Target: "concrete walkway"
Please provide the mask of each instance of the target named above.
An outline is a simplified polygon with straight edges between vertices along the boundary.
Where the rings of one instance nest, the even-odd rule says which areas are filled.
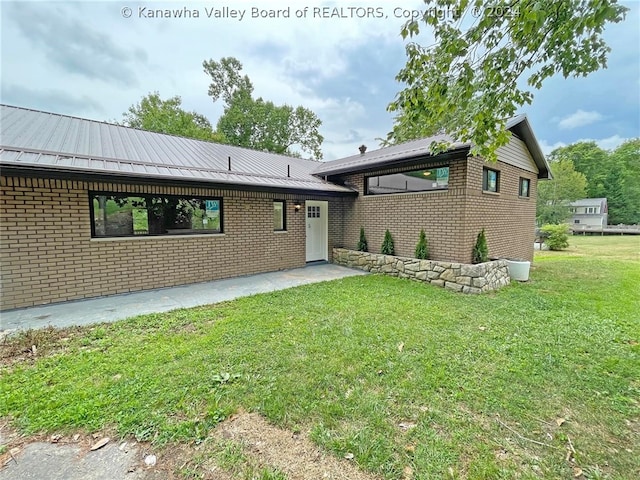
[[[294,269],[215,281],[97,298],[0,312],[0,331],[9,332],[22,329],[35,329],[49,326],[60,327],[115,321],[143,314],[155,313],[216,303],[250,295],[284,289],[306,284],[366,274],[365,272],[331,264],[320,264]]]

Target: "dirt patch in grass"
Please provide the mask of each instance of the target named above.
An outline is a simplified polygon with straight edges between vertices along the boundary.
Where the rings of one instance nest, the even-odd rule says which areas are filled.
[[[339,459],[321,450],[305,435],[281,429],[267,423],[260,415],[253,413],[241,413],[220,424],[214,432],[214,436],[220,439],[239,443],[247,455],[256,459],[261,465],[274,467],[285,475],[290,480],[300,480],[312,478],[325,479],[375,480],[380,478],[361,471],[353,462],[346,459]]]
[[[17,332],[13,331],[4,331],[0,332],[0,365],[11,365],[22,362],[32,362],[40,358],[64,351],[71,338],[78,334],[80,327],[72,327],[64,329],[60,329],[51,326],[39,329],[31,329]]]
[[[189,478],[227,480],[246,477],[248,472],[278,472],[267,478],[286,478],[290,480],[302,480],[310,478],[333,480],[379,480],[379,477],[361,471],[353,461],[338,458],[321,450],[304,434],[284,430],[271,425],[259,415],[254,413],[240,413],[220,424],[211,434],[208,440],[201,445],[172,444],[157,448],[149,444],[131,439],[118,440],[113,432],[103,431],[91,434],[77,433],[62,435],[55,434],[23,436],[9,426],[6,419],[0,427],[0,444],[3,448],[0,458],[0,468],[14,461],[19,461],[21,452],[31,443],[42,442],[60,445],[72,445],[79,448],[81,456],[88,455],[93,444],[104,437],[111,437],[110,443],[123,448],[136,449],[138,459],[128,470],[137,474],[136,478],[147,480]],[[223,455],[222,450],[232,445],[242,452],[237,456],[236,463],[221,466]],[[144,457],[149,454],[157,455],[157,464],[152,467],[144,466]]]

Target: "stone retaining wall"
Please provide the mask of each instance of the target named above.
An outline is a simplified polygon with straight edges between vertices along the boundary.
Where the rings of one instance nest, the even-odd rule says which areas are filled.
[[[426,260],[356,251],[340,248],[333,248],[333,260],[336,264],[359,269],[374,273],[379,273],[426,282],[454,291],[473,294],[496,290],[510,283],[506,260],[499,260],[478,264],[465,264]]]

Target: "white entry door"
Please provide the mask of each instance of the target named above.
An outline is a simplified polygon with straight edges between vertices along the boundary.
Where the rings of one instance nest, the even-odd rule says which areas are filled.
[[[328,202],[324,201],[305,201],[306,229],[306,262],[328,260],[328,217]]]

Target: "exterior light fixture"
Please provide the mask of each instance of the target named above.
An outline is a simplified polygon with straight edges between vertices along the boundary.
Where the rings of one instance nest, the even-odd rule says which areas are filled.
[[[299,212],[300,211],[302,206],[300,202],[296,202],[294,205],[295,212]]]

